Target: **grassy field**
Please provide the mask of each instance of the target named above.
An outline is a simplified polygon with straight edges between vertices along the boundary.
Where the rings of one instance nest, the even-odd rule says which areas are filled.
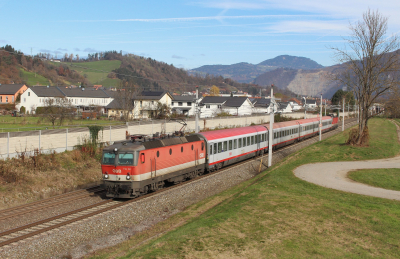
[[[366,169],[349,172],[348,176],[349,178],[355,181],[382,188],[400,191],[400,169],[392,168],[394,169]]]
[[[107,76],[111,71],[120,67],[122,61],[116,60],[102,60],[100,61],[89,62],[77,63],[72,63],[72,65],[67,63],[70,68],[78,72],[84,76],[93,84],[97,85],[99,84],[108,87],[113,86],[113,87],[117,86],[120,81],[119,79],[115,79],[107,78]]]
[[[146,231],[133,236],[130,240],[112,248],[97,253],[90,258],[268,258],[272,257],[285,258],[373,258],[400,258],[400,202],[348,193],[325,188],[300,180],[293,175],[293,170],[300,165],[317,162],[362,160],[392,157],[399,154],[400,148],[397,139],[395,126],[385,119],[372,119],[369,126],[371,139],[369,147],[358,148],[344,145],[347,135],[346,131],[326,140],[312,145],[288,157],[282,162],[254,178],[218,195],[211,197],[160,223]]]
[[[29,72],[22,69],[20,69],[20,70],[22,74],[22,79],[26,81],[26,84],[30,86],[35,85],[50,85],[50,83],[48,79],[38,74],[37,73],[35,78],[35,72]]]
[[[28,116],[20,117],[12,117],[9,115],[4,116],[0,116],[0,133],[4,132],[27,131],[34,130],[53,129],[52,124],[44,119],[45,118],[39,117]],[[63,128],[78,127],[84,127],[90,125],[119,125],[124,123],[120,121],[107,120],[109,119],[105,118],[104,119],[94,120],[75,119],[71,121],[65,121],[61,127],[56,125],[55,129]]]

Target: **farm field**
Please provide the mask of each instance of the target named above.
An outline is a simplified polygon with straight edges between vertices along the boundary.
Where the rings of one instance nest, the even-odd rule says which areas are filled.
[[[4,116],[0,116],[0,133],[4,132],[27,131],[36,130],[53,129],[52,124],[41,117],[26,116],[22,117],[11,117],[9,114]],[[93,120],[75,119],[71,121],[65,120],[62,126],[56,125],[55,128],[60,129],[74,127],[85,127],[91,125],[101,125],[105,126],[110,125],[120,125],[124,123],[120,121],[108,120],[107,118],[103,118],[105,119]]]
[[[369,121],[370,137],[370,146],[361,148],[344,145],[348,131],[314,144],[288,157],[280,163],[263,172],[254,178],[220,194],[207,199],[190,207],[170,218],[135,236],[120,245],[97,252],[89,258],[268,258],[272,257],[285,258],[340,258],[344,257],[359,258],[400,258],[399,244],[400,234],[400,202],[348,193],[325,188],[300,180],[293,175],[293,170],[303,164],[319,162],[347,161],[388,158],[398,155],[400,150],[395,125],[386,119],[376,118]]]
[[[70,69],[72,69],[78,72],[87,78],[92,84],[97,85],[102,85],[105,87],[113,87],[118,86],[120,79],[111,79],[106,76],[113,70],[119,68],[121,64],[121,60],[102,60],[100,61],[87,62],[79,63],[71,63],[73,64],[66,63]]]
[[[22,79],[26,81],[26,84],[30,86],[35,85],[50,85],[50,83],[48,79],[38,74],[36,74],[36,77],[34,72],[25,71],[24,69],[20,69]]]

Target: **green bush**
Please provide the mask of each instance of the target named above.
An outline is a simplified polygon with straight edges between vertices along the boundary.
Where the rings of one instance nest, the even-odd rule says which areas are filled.
[[[20,112],[21,114],[25,114],[26,110],[27,109],[23,106],[20,107]]]

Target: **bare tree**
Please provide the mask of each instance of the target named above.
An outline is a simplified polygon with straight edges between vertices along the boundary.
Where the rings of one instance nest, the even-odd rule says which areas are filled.
[[[54,129],[57,121],[60,127],[64,121],[68,119],[72,119],[74,115],[74,109],[70,102],[67,98],[58,97],[56,98],[49,98],[44,100],[45,105],[42,110],[41,115],[43,117],[51,123]]]
[[[119,86],[118,86],[114,95],[114,101],[116,104],[116,109],[120,111],[120,119],[126,122],[133,118],[135,118],[137,114],[135,114],[136,110],[135,108],[141,105],[139,98],[141,92],[138,86],[135,86],[134,84],[124,81],[126,82],[121,82]]]
[[[386,38],[388,18],[384,17],[377,11],[369,10],[363,14],[363,20],[350,25],[351,35],[345,40],[350,50],[333,47],[336,57],[339,62],[343,64],[344,69],[333,78],[346,86],[353,92],[360,106],[360,121],[358,129],[349,139],[348,143],[356,145],[363,145],[368,144],[368,120],[372,117],[367,112],[379,96],[380,96],[390,89],[396,88],[399,84],[398,76],[399,60],[398,50],[399,46],[398,36],[394,35]]]

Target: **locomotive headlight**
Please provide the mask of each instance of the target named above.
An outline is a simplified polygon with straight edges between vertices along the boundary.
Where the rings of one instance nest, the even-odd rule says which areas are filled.
[[[107,171],[104,176],[105,179],[108,179],[109,177]]]
[[[116,148],[114,148],[114,152],[117,152],[119,150]]]
[[[127,180],[130,180],[131,178],[129,172],[126,177]]]

